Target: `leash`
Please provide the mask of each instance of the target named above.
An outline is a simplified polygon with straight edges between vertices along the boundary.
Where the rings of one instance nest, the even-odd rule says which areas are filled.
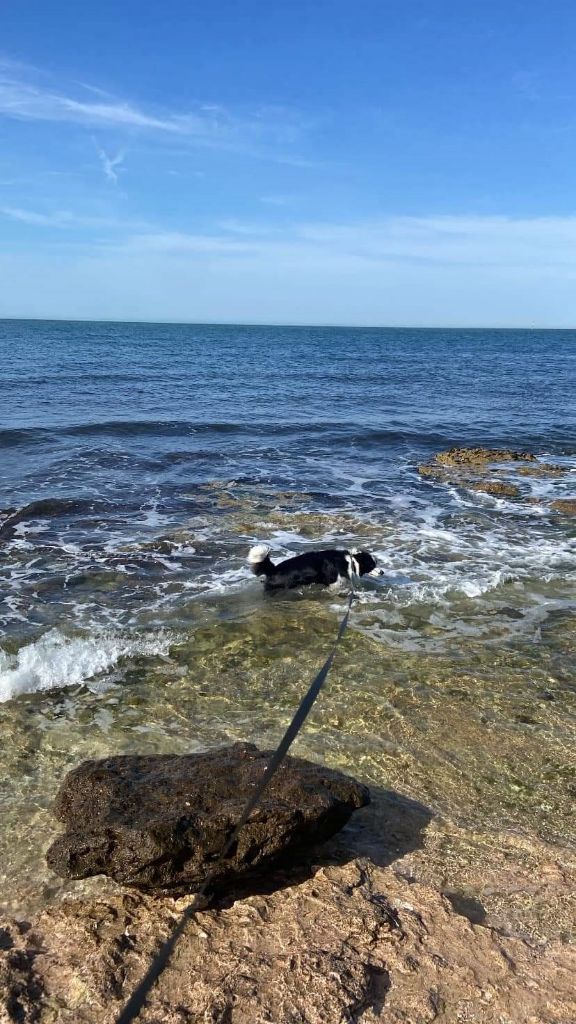
[[[217,860],[205,878],[192,903],[185,909],[176,925],[155,956],[148,970],[126,1003],[115,1024],[131,1024],[139,1015],[145,1004],[151,990],[168,964],[176,944],[190,922],[205,906],[205,897],[221,865],[236,843],[240,832],[263,795],[286,756],[289,749],[303,725],[325,681],[334,660],[338,646],[348,626],[352,605],[357,595],[354,588],[353,562],[350,577],[351,588],[346,609],[331,651],[301,701],[275,752],[270,759],[259,783],[241,815],[230,838],[222,850]]]

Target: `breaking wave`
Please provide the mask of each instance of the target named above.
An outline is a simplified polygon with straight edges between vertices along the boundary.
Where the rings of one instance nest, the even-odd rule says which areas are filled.
[[[87,637],[68,638],[57,629],[53,629],[34,642],[22,647],[16,655],[10,656],[0,649],[0,703],[22,694],[81,684],[110,670],[123,658],[136,656],[153,657],[167,654],[173,639],[166,635],[144,638],[130,639],[120,636],[95,635]]]

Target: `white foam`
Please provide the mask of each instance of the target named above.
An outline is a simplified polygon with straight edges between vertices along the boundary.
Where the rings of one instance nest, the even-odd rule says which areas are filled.
[[[163,633],[152,638],[129,638],[118,635],[94,635],[86,637],[68,638],[55,628],[36,641],[21,648],[17,655],[11,656],[0,649],[0,703],[22,694],[79,684],[109,670],[123,657],[139,655],[148,656],[165,655],[174,639]]]

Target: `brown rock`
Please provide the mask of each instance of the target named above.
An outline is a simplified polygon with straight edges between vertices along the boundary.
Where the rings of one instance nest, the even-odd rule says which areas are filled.
[[[506,497],[518,497],[520,491],[516,485],[497,480],[492,480],[466,484],[470,489],[476,491],[486,493],[490,495]]]
[[[576,498],[571,498],[567,499],[557,499],[551,502],[551,508],[565,515],[571,516],[576,515]]]
[[[68,516],[86,510],[94,511],[94,503],[65,498],[48,498],[34,501],[20,508],[5,509],[0,511],[0,541],[11,540],[15,533],[16,528],[20,523],[35,519],[51,519]]]
[[[228,748],[192,755],[119,756],[83,763],[67,775],[56,798],[55,814],[68,828],[53,844],[46,855],[49,866],[63,877],[77,879],[104,873],[120,883],[146,890],[185,892],[200,885],[229,838],[271,755],[250,744],[240,743]],[[300,851],[331,836],[345,824],[354,810],[369,803],[369,791],[352,778],[304,760],[288,757],[244,826],[230,856],[220,866],[214,882],[221,885],[243,875],[262,873],[281,853]]]
[[[437,465],[431,464],[422,464],[418,466],[418,472],[423,476],[427,477],[444,478],[446,475],[446,471]]]
[[[542,477],[559,476],[563,475],[567,472],[566,468],[558,465],[546,463],[538,463],[528,467],[522,467],[516,470],[518,475],[530,477]]]
[[[539,947],[470,922],[463,914],[483,918],[452,893],[449,900],[431,888],[401,879],[391,870],[356,861],[343,866],[322,868],[311,879],[265,896],[252,896],[220,909],[201,913],[187,927],[139,1019],[144,1024],[184,1024],[225,1021],[229,1024],[377,1024],[424,1024],[435,1021],[472,1024],[568,1024],[576,1019],[576,949],[557,941]],[[26,928],[6,920],[0,934],[0,1021],[4,1024],[112,1024],[165,937],[190,900],[156,900],[146,896],[121,894],[98,901],[69,901],[40,912]]]
[[[515,484],[500,480],[482,479],[493,470],[493,466],[505,462],[530,462],[533,466],[520,468],[518,472],[524,475],[548,475],[559,468],[544,464],[541,472],[536,457],[530,453],[506,449],[466,448],[453,448],[439,453],[429,463],[418,466],[418,472],[424,477],[434,479],[444,483],[498,496],[515,497],[520,496],[520,490]]]
[[[514,484],[499,480],[479,480],[468,474],[473,467],[465,467],[470,471],[463,474],[456,469],[433,464],[422,464],[418,468],[420,475],[445,483],[497,496],[519,497],[520,489]]]
[[[439,453],[435,456],[435,460],[442,465],[455,467],[460,466],[472,466],[480,464],[506,462],[527,461],[536,462],[536,456],[530,453],[506,449],[502,450],[481,448],[453,448],[447,451]]]

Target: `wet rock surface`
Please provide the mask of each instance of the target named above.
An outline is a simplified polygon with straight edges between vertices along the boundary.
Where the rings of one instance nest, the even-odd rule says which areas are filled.
[[[515,473],[519,476],[524,476],[536,478],[559,477],[566,474],[566,468],[562,466],[543,462],[539,462],[529,466],[517,468]]]
[[[525,486],[533,480],[562,477],[567,471],[564,467],[540,461],[533,453],[509,449],[467,448],[454,448],[436,454],[430,462],[417,466],[420,475],[433,481],[499,497],[521,499],[528,503],[541,503],[541,499],[523,493],[516,480]],[[570,505],[570,501],[559,500],[551,503],[550,507],[558,511],[566,511],[558,506]],[[499,473],[499,478],[495,479],[493,473]],[[574,514],[568,510],[566,514]]]
[[[479,447],[477,448],[453,448],[435,455],[436,462],[443,466],[451,467],[460,466],[480,466],[491,463],[516,462],[537,462],[535,454],[508,449],[490,449]]]
[[[232,833],[250,796],[261,778],[270,755],[247,743],[199,754],[146,756],[130,755],[85,762],[67,775],[56,799],[55,813],[68,830],[53,843],[47,854],[48,864],[56,873],[73,880],[102,873],[123,884],[145,890],[185,892],[197,887],[204,879]],[[214,882],[221,885],[242,876],[258,874],[281,855],[296,854],[333,835],[345,824],[354,810],[369,803],[369,791],[352,778],[301,759],[287,758],[242,830],[235,848],[220,868]]]
[[[509,497],[518,497],[520,493],[519,489],[516,485],[497,480],[486,481],[470,484],[470,489],[476,491],[496,496]]]
[[[554,500],[551,504],[551,508],[565,515],[576,516],[576,498],[572,498],[568,499],[560,499]]]
[[[182,1024],[199,1021],[239,1024],[345,1024],[456,1022],[471,1024],[565,1024],[576,1019],[575,993],[576,949],[562,942],[533,944],[469,921],[469,915],[481,921],[481,915],[428,887],[399,877],[393,870],[357,860],[344,865],[323,867],[304,881],[263,896],[257,894],[200,914],[188,925],[139,1019],[144,1023]],[[7,920],[0,922],[0,1020],[5,1024],[111,1024],[151,962],[161,940],[168,935],[191,898],[158,900],[141,894],[120,894],[97,900],[69,900],[40,912],[26,925]]]

